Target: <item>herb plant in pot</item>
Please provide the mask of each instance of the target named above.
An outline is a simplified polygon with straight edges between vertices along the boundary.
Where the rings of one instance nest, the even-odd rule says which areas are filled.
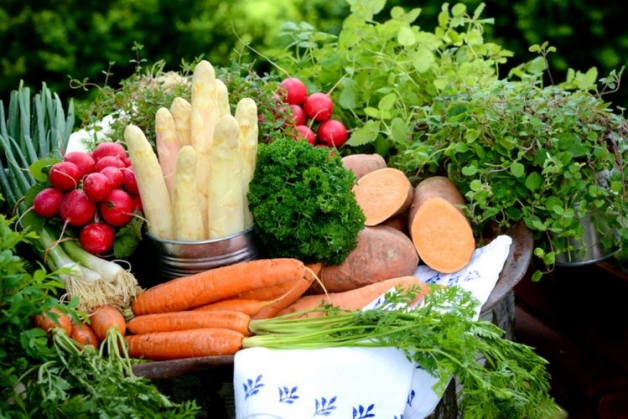
[[[625,215],[628,210],[626,176],[626,136],[628,124],[622,114],[614,111],[590,85],[583,88],[571,88],[567,84],[542,86],[540,73],[525,73],[520,80],[497,80],[489,86],[458,86],[438,96],[431,105],[422,108],[423,115],[418,121],[415,141],[393,159],[395,165],[419,177],[444,174],[454,181],[468,199],[466,210],[480,234],[505,228],[522,220],[535,235],[535,254],[549,270],[559,260],[569,260],[579,248],[584,249],[586,219],[595,213],[595,220],[603,224],[597,245],[606,250],[607,255],[620,248],[615,257],[621,261],[628,252],[628,226]],[[610,78],[599,80],[612,88],[618,86],[618,75],[612,74]],[[539,280],[544,272],[539,270],[533,273],[533,280]]]

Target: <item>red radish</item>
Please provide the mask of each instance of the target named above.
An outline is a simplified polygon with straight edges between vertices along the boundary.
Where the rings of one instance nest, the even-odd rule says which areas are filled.
[[[92,172],[85,177],[83,181],[83,190],[89,199],[95,202],[99,202],[103,200],[113,188],[109,177],[103,173],[99,172]]]
[[[306,121],[306,116],[304,111],[302,107],[299,105],[291,104],[293,105],[289,105],[291,109],[292,115],[291,113],[291,117],[294,121],[295,125],[305,125]]]
[[[326,144],[326,145],[338,148],[346,143],[348,136],[348,132],[345,126],[340,120],[330,119],[329,120],[322,122],[317,129],[317,135],[318,139]]]
[[[120,158],[124,158],[127,154],[126,150],[122,144],[118,142],[100,142],[95,148],[92,153],[93,158],[97,162],[102,158],[106,156],[112,156]]]
[[[293,77],[289,77],[281,81],[279,85],[279,93],[283,99],[285,103],[299,105],[303,103],[306,98],[308,93],[306,85],[299,79]]]
[[[69,191],[76,188],[78,186],[81,179],[81,170],[76,164],[69,161],[62,161],[54,164],[51,168],[48,174],[48,178],[52,186],[62,191]]]
[[[129,194],[134,195],[138,195],[139,191],[134,171],[132,166],[122,169],[123,177],[123,187]]]
[[[58,215],[60,206],[64,196],[64,193],[58,189],[53,187],[42,189],[34,198],[33,203],[33,209],[36,214],[43,218],[50,218]]]
[[[121,159],[127,168],[132,166],[132,162],[131,159],[128,155],[122,158]]]
[[[60,217],[63,221],[72,226],[82,226],[93,220],[97,209],[96,204],[86,196],[82,189],[75,189],[67,193],[66,193],[60,205],[59,214]]]
[[[82,227],[79,234],[79,241],[81,245],[87,252],[98,255],[109,251],[113,246],[115,235],[114,229],[110,225],[99,222],[92,222]]]
[[[139,213],[143,212],[143,208],[141,198],[139,194],[137,195],[131,195],[134,205],[134,211],[141,212]]]
[[[64,156],[64,161],[68,161],[73,163],[77,165],[81,171],[81,178],[86,175],[94,171],[95,160],[90,153],[82,151],[71,151]]]
[[[119,168],[124,168],[127,166],[122,159],[118,157],[112,156],[104,156],[98,160],[95,164],[94,170],[98,172],[99,171],[106,167],[111,166]]]
[[[111,183],[111,189],[117,189],[122,187],[124,179],[124,175],[121,168],[110,166],[106,166],[98,172],[105,174],[109,179]]]
[[[121,189],[112,189],[105,199],[99,203],[99,207],[100,213],[103,219],[109,224],[115,227],[121,227],[128,223],[134,215],[134,203],[130,194]]]
[[[308,96],[303,103],[303,108],[307,117],[319,122],[327,120],[331,117],[333,110],[333,102],[330,96],[321,92],[315,92]]]
[[[297,133],[298,131],[296,138],[299,139],[306,139],[311,145],[315,145],[316,141],[316,135],[312,129],[306,125],[298,125],[297,127],[296,125]]]

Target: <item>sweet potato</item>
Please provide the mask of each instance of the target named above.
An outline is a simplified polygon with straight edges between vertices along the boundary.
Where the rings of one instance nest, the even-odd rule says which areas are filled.
[[[404,277],[392,278],[347,291],[324,294],[310,295],[302,296],[293,303],[278,313],[278,316],[302,311],[311,310],[324,304],[329,304],[344,310],[358,310],[363,308],[374,301],[382,295],[396,287],[400,289],[406,290],[413,286],[420,287],[417,300],[425,296],[431,289],[417,278],[413,276],[402,276]],[[313,312],[309,314],[315,316],[319,312]]]
[[[386,226],[378,226],[370,227],[366,226],[359,234],[357,246],[349,254],[342,264],[336,265],[326,265],[321,268],[320,279],[327,292],[337,292],[346,291],[391,278],[412,275],[419,262],[419,256],[410,238],[394,228]],[[323,292],[321,285],[315,282],[310,293]]]
[[[425,179],[417,184],[414,194],[414,199],[410,209],[408,220],[408,228],[410,236],[422,261],[434,270],[444,273],[449,273],[457,271],[467,265],[475,249],[475,240],[470,222],[461,207],[465,204],[465,199],[455,185],[445,176],[434,176]]]
[[[413,201],[414,188],[406,176],[401,170],[393,168],[382,168],[374,171],[362,176],[353,189],[356,199],[366,218],[365,226],[374,226],[382,223],[390,218],[407,210]]]
[[[353,171],[358,180],[365,175],[373,171],[387,167],[385,159],[380,154],[354,154],[345,156],[342,159],[343,166],[347,169]]]

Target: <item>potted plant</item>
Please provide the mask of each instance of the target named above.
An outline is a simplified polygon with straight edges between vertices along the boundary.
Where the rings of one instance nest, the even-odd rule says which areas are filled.
[[[596,243],[603,256],[613,255],[621,261],[628,252],[628,223],[626,219],[628,190],[626,183],[627,165],[625,160],[628,125],[624,116],[602,100],[603,94],[619,87],[620,72],[598,81],[604,87],[599,92],[595,83],[596,73],[571,73],[564,84],[544,86],[542,81],[546,66],[545,55],[553,50],[545,44],[530,49],[541,52],[541,59],[515,69],[509,79],[497,79],[489,85],[453,86],[434,99],[432,104],[422,107],[422,115],[417,121],[415,139],[391,159],[391,163],[418,177],[445,174],[456,183],[467,198],[467,213],[479,231],[500,229],[521,221],[535,234],[535,254],[549,270],[556,262],[573,261],[585,262],[577,252],[586,251],[593,227]],[[539,280],[543,273],[539,270],[533,273],[533,280]]]

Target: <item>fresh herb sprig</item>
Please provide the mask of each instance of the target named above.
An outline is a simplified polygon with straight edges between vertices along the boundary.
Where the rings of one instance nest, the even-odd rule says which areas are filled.
[[[255,220],[255,234],[269,257],[294,257],[306,262],[320,262],[331,265],[342,263],[357,244],[358,233],[364,228],[365,217],[351,188],[357,183],[354,173],[344,168],[339,155],[325,147],[314,147],[304,140],[297,141],[289,137],[279,137],[269,144],[260,144],[254,177],[250,182],[248,195],[249,207]]]
[[[439,379],[433,389],[439,394],[443,393],[452,375],[461,385],[460,406],[465,418],[550,417],[559,410],[549,393],[549,374],[546,369],[547,361],[535,353],[532,347],[503,338],[504,331],[489,321],[473,320],[478,303],[471,293],[457,286],[441,288],[434,287],[422,304],[414,309],[407,305],[417,296],[416,288],[403,292],[390,292],[385,295],[386,303],[361,311],[345,311],[329,306],[273,318],[250,321],[250,328],[254,335],[244,339],[243,347],[263,347],[279,349],[294,349],[336,347],[370,347],[393,346],[403,350],[407,357]],[[320,314],[314,317],[306,314]]]

